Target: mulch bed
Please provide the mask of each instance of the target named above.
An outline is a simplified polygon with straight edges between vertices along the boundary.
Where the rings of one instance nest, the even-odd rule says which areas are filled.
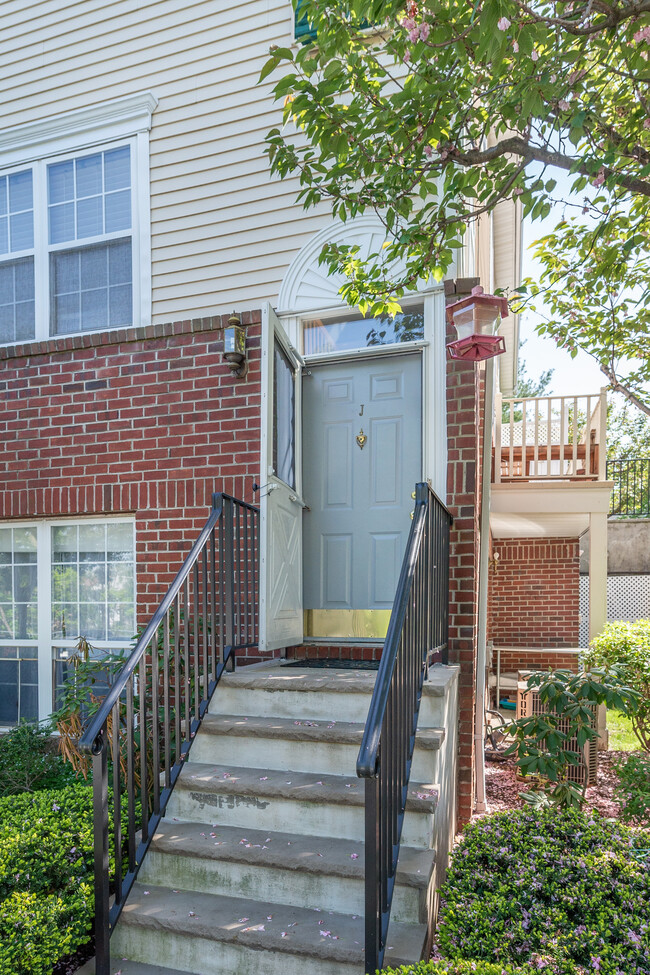
[[[52,975],[71,975],[76,972],[87,961],[94,956],[94,940],[85,945],[75,953],[60,959],[55,965],[52,970]]]
[[[488,808],[486,814],[520,808],[525,805],[524,801],[519,797],[519,793],[530,788],[526,783],[516,778],[516,764],[513,757],[492,762],[486,754],[486,796]],[[613,763],[624,757],[627,753],[612,751],[600,751],[599,755],[598,782],[587,789],[585,810],[596,810],[604,816],[611,818],[619,816],[619,805],[614,799],[614,792],[618,779]]]

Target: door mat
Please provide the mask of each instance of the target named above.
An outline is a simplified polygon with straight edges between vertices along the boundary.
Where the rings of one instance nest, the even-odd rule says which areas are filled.
[[[287,661],[282,663],[282,667],[291,667],[313,669],[361,670],[368,671],[377,671],[379,667],[379,661],[363,661],[340,659],[307,659]]]

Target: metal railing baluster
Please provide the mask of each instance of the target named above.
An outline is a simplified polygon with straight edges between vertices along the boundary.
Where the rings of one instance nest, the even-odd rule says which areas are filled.
[[[432,649],[447,662],[449,532],[451,517],[446,508],[425,483],[416,486],[416,506],[382,655],[357,762],[357,775],[365,779],[365,885],[365,971],[371,974],[382,967],[399,853],[399,847],[408,794],[409,778],[423,681]]]
[[[228,666],[233,668],[237,651],[254,647],[257,639],[259,509],[223,494],[214,494],[211,515],[161,603],[79,741],[81,751],[92,756],[95,881],[96,975],[110,975],[110,937],[161,817],[210,698],[223,671],[224,654],[228,648]],[[113,810],[108,805],[108,737],[109,731],[112,767]],[[114,873],[109,875],[109,830],[114,838]],[[110,884],[114,894],[112,907],[109,901]],[[126,812],[126,828],[122,830],[122,820]]]
[[[650,458],[626,458],[606,460],[606,479],[614,482],[610,504],[609,515],[619,515],[629,517],[650,517]]]

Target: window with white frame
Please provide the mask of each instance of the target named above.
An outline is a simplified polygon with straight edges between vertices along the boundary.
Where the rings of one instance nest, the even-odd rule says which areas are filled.
[[[149,92],[85,111],[70,113],[8,132],[0,130],[0,344],[144,324],[150,316],[150,266],[148,164],[148,131],[156,101]]]
[[[80,637],[84,637],[97,652],[126,649],[130,644],[135,632],[135,583],[134,528],[132,520],[115,519],[104,521],[88,519],[81,521],[42,522],[26,525],[0,525],[0,726],[11,726],[22,720],[43,719],[53,710],[58,689],[65,678]]]

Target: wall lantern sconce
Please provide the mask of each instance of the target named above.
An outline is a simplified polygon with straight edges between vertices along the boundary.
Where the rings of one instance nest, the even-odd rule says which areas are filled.
[[[245,376],[246,366],[246,327],[242,325],[240,316],[234,310],[228,321],[228,325],[223,329],[224,341],[224,350],[223,357],[229,365],[233,376],[240,377]]]
[[[482,287],[478,286],[473,288],[470,295],[451,304],[446,308],[447,320],[456,327],[458,338],[447,345],[448,358],[474,362],[482,361],[502,354],[506,351],[504,337],[495,334],[502,319],[508,316],[509,312],[507,298],[484,293]]]
[[[493,555],[488,559],[489,566],[494,569],[495,573],[498,569],[499,565],[500,555],[499,551],[494,551]]]

